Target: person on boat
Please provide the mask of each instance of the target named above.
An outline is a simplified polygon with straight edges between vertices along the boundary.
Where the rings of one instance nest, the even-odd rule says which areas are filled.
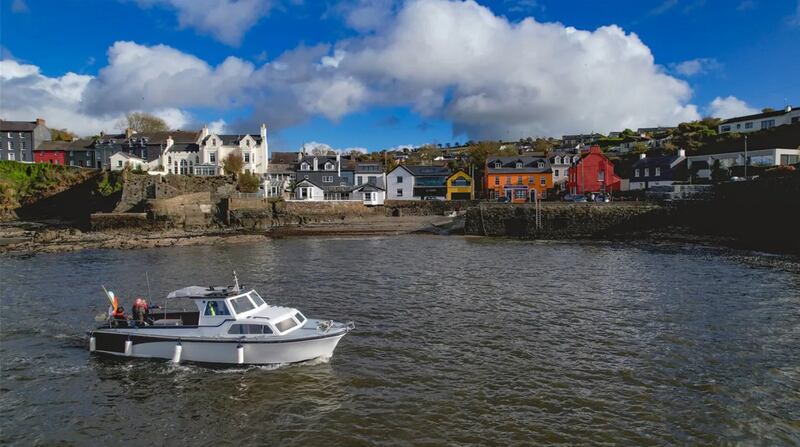
[[[123,306],[119,305],[113,310],[112,317],[114,321],[114,324],[116,327],[125,326],[127,325],[127,317],[125,314]]]
[[[133,318],[137,325],[143,326],[147,325],[148,310],[147,301],[141,298],[137,298],[134,303],[132,310]]]

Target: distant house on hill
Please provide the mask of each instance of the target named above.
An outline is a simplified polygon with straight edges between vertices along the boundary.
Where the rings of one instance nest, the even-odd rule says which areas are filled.
[[[740,133],[745,133],[754,132],[784,125],[793,124],[800,122],[800,109],[789,106],[781,110],[773,111],[727,119],[721,122],[718,127],[718,134],[733,132]]]

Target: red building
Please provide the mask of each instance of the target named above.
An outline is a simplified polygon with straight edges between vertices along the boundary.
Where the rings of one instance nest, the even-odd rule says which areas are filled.
[[[569,168],[567,186],[569,193],[573,194],[600,193],[619,191],[621,186],[621,180],[615,173],[613,164],[602,152],[599,146],[593,146],[587,151],[582,153],[580,159]]]
[[[65,165],[66,163],[66,152],[70,143],[62,141],[46,141],[41,143],[37,149],[35,149],[33,153],[34,157],[34,162],[39,163],[47,163]]]

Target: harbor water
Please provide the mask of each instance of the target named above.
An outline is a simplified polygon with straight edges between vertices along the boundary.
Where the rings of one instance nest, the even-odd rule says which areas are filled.
[[[632,246],[621,243],[553,243],[454,237],[411,236],[378,238],[289,238],[250,244],[123,251],[104,250],[0,257],[0,445],[271,445],[583,445],[800,444],[800,275],[793,259],[695,246]],[[128,310],[134,296],[148,296],[147,273],[154,302],[183,285],[231,285],[233,269],[242,283],[257,289],[268,303],[298,307],[307,317],[354,321],[357,329],[342,340],[332,359],[269,367],[223,368],[143,360],[112,359],[89,354],[86,332],[95,326],[95,316],[108,308],[100,284],[118,293]]]

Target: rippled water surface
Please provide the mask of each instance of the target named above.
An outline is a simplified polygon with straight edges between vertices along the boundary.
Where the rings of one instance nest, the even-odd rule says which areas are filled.
[[[745,262],[722,251],[684,247],[669,250],[611,244],[563,244],[432,237],[364,239],[290,239],[270,241],[256,246],[195,247],[130,251],[98,251],[26,257],[0,257],[0,353],[2,380],[0,391],[0,440],[3,444],[130,445],[356,445],[705,444],[799,444],[800,435],[800,274]],[[357,330],[343,339],[331,361],[269,368],[216,369],[154,361],[122,361],[88,355],[86,332],[106,305],[99,284],[105,284],[126,298],[147,292],[145,272],[149,272],[154,297],[186,285],[228,284],[234,265],[243,281],[257,288],[270,303],[299,307],[307,316],[356,321]]]

